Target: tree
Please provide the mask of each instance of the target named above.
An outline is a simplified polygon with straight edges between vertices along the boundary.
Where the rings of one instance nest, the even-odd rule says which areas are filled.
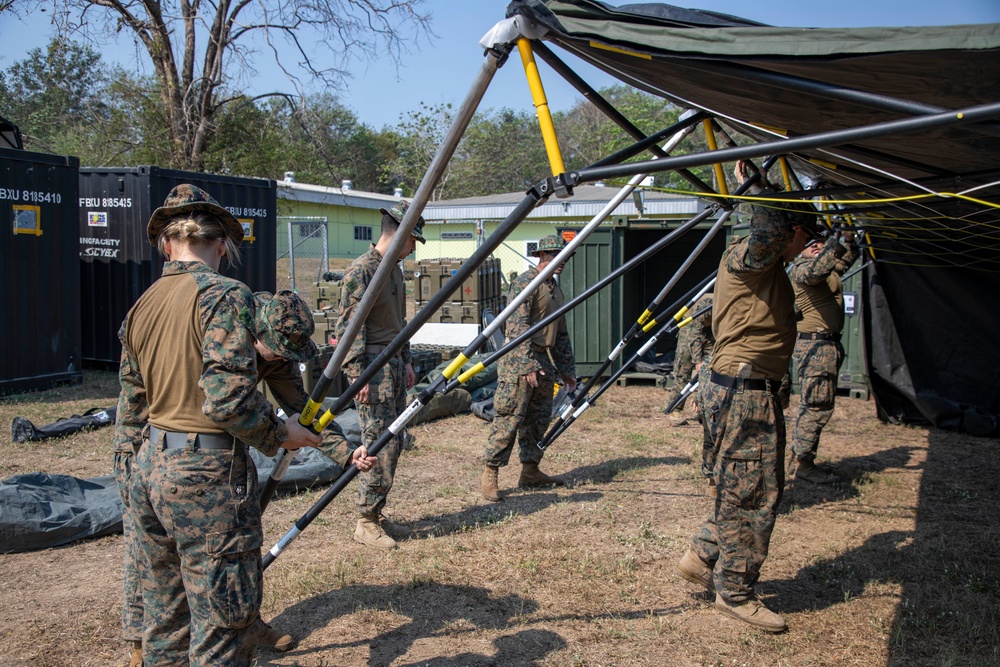
[[[268,49],[302,95],[303,85],[284,64],[283,47],[287,47],[312,81],[335,89],[342,86],[352,60],[387,55],[398,62],[411,43],[429,33],[429,16],[418,11],[422,0],[244,0],[204,3],[200,0],[34,0],[26,11],[42,5],[53,5],[65,23],[64,30],[77,31],[89,38],[109,36],[128,29],[148,55],[158,87],[170,149],[169,167],[201,169],[215,131],[217,114],[228,105],[246,104],[246,96],[235,92],[253,73],[253,57],[261,50]],[[260,93],[258,100],[276,92]]]
[[[25,59],[16,62],[0,76],[0,89],[6,114],[20,129],[27,149],[53,153],[78,153],[77,148],[93,126],[99,124],[107,117],[108,109],[103,92],[107,85],[107,77],[98,54],[92,49],[56,38],[44,50],[37,48],[30,51]]]

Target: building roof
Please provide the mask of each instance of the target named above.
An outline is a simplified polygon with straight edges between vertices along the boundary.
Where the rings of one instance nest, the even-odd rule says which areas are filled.
[[[502,194],[437,201],[428,204],[422,212],[427,224],[436,224],[504,219],[525,196],[522,191]],[[619,192],[619,188],[589,185],[574,188],[572,197],[565,199],[552,197],[529,213],[527,219],[544,220],[565,220],[569,218],[591,218],[598,214],[613,197]],[[702,210],[705,204],[694,197],[668,194],[651,190],[643,190],[645,217],[690,216]],[[634,198],[630,196],[610,213],[617,216],[639,217]]]
[[[278,198],[294,201],[331,205],[337,205],[367,209],[389,208],[399,202],[401,198],[391,195],[355,190],[351,188],[332,187],[308,184],[289,181],[277,181]]]

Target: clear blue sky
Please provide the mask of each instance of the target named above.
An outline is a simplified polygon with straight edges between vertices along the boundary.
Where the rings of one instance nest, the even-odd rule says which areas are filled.
[[[364,122],[376,128],[396,124],[401,113],[417,109],[421,101],[431,104],[449,102],[462,103],[483,60],[478,41],[494,24],[504,18],[507,0],[425,0],[425,7],[433,14],[433,29],[437,36],[428,44],[424,42],[397,73],[390,61],[356,65],[356,75],[339,97]],[[813,0],[767,0],[763,3],[732,0],[691,0],[674,4],[723,12],[774,25],[809,27],[845,27],[1000,23],[1000,0],[832,0],[824,4]],[[4,69],[35,47],[44,47],[52,36],[46,15],[39,13],[24,22],[6,13],[0,15],[0,69]],[[519,58],[514,54],[496,76],[480,108],[510,107],[531,110],[531,100]],[[542,78],[553,110],[568,109],[579,97],[573,89],[541,64]],[[99,47],[105,60],[137,68],[143,54],[128,37]],[[261,54],[257,61],[258,77],[249,83],[253,92],[263,92],[277,86],[291,93],[291,86],[281,86],[282,74],[268,65],[267,55]],[[612,78],[560,53],[595,89],[614,83]],[[613,5],[627,4],[624,0],[614,0]]]

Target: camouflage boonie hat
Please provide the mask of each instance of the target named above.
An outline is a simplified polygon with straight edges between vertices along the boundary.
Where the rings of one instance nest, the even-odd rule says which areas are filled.
[[[539,240],[536,249],[529,253],[534,256],[538,256],[542,252],[553,254],[557,253],[566,247],[566,242],[560,235],[548,235]]]
[[[311,337],[315,329],[315,325],[311,311],[307,305],[294,291],[283,290],[274,295],[265,291],[253,293],[256,307],[255,328],[257,340],[274,353],[288,361],[305,362],[313,358],[317,353],[318,349]]]
[[[147,234],[150,245],[156,246],[160,233],[167,222],[175,216],[192,211],[206,211],[216,216],[223,225],[228,236],[239,246],[244,238],[244,233],[242,225],[233,215],[206,192],[197,186],[190,184],[181,184],[172,189],[165,200],[163,205],[155,210],[151,216],[147,226]]]
[[[402,224],[403,218],[410,205],[408,201],[402,200],[390,209],[380,208],[380,213],[392,217],[397,223]],[[421,215],[410,235],[422,243],[426,243],[425,237],[421,234],[425,221]]]

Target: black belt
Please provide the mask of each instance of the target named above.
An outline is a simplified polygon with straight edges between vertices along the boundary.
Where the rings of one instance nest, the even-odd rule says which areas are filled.
[[[157,446],[161,446],[165,449],[181,449],[187,447],[189,433],[173,432],[165,431],[150,425],[150,442]],[[216,450],[232,450],[236,439],[231,434],[208,434],[200,433],[195,435],[193,443],[197,449]]]
[[[802,340],[816,340],[839,341],[841,338],[841,334],[837,334],[825,332],[798,332],[798,338]]]
[[[737,378],[724,375],[711,371],[711,381],[715,384],[732,389],[744,389],[760,391],[768,391],[773,394],[777,394],[781,384],[781,380],[772,380],[760,378]]]

